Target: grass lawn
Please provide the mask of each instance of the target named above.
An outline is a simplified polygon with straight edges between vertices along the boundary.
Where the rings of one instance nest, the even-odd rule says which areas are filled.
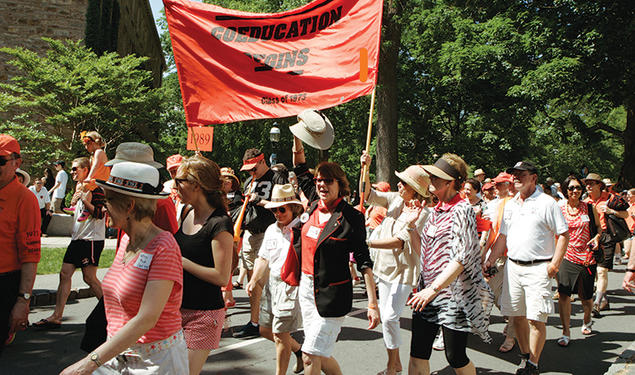
[[[38,265],[37,273],[39,275],[59,273],[66,248],[41,248],[41,259]],[[110,250],[106,249],[102,251],[99,264],[99,268],[108,268],[112,263],[115,256],[115,249]]]

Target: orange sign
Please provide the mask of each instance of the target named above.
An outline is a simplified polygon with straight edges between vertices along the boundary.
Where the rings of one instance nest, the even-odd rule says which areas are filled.
[[[188,127],[187,150],[195,150],[202,151],[211,152],[213,147],[213,127]]]
[[[299,8],[279,13],[250,13],[227,9],[204,3],[185,0],[163,0],[184,104],[187,126],[199,126],[255,119],[295,116],[306,109],[322,109],[331,107],[371,93],[376,83],[379,52],[383,0],[316,0]]]

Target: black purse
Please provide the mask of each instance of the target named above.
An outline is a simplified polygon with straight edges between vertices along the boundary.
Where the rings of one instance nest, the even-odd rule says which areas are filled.
[[[593,205],[591,203],[587,203],[588,212],[589,220],[589,225],[590,235],[593,239],[597,234],[597,225],[595,221],[595,217],[593,209]],[[597,249],[593,250],[591,246],[589,246],[589,250],[592,252],[593,258],[596,263],[601,263],[604,259],[604,255],[601,244]]]
[[[612,214],[610,215],[606,215],[607,228],[613,242],[621,242],[627,239],[632,235],[625,220],[616,216]]]

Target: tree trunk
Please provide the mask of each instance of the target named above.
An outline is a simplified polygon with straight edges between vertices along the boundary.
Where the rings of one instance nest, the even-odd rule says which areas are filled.
[[[383,21],[383,32],[379,63],[377,99],[376,155],[377,181],[388,181],[395,188],[397,179],[393,172],[398,168],[398,152],[397,145],[399,112],[398,107],[398,93],[397,74],[401,35],[401,25],[396,17],[399,13],[399,7],[398,2],[390,0],[384,4]]]
[[[632,166],[635,161],[635,103],[628,103],[626,106],[627,116],[626,127],[623,134],[624,136],[624,148],[622,169],[618,181],[621,189],[626,189],[635,187],[635,168]]]

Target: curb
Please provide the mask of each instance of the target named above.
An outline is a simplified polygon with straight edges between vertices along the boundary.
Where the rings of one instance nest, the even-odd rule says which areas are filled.
[[[51,305],[55,305],[56,302],[57,292],[56,290],[34,289],[30,307],[35,307]],[[94,294],[88,286],[84,288],[77,288],[71,289],[67,302],[73,301],[79,299],[89,298],[94,296]]]
[[[635,342],[633,342],[628,349],[622,352],[612,365],[610,366],[605,375],[630,375],[635,374]]]

